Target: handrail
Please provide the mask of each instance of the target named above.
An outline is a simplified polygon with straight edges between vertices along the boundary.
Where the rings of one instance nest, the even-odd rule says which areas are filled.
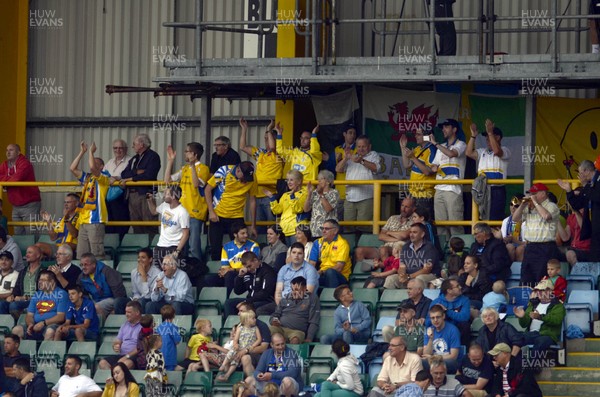
[[[373,211],[373,219],[369,221],[343,221],[339,223],[344,226],[373,226],[372,233],[379,234],[381,228],[387,221],[381,219],[381,203],[382,185],[400,185],[407,188],[411,185],[433,185],[446,184],[471,185],[474,180],[470,179],[461,179],[459,180],[372,180],[334,181],[334,185],[373,185],[374,190]],[[81,186],[80,182],[68,181],[37,181],[35,182],[0,182],[0,188],[15,186]],[[478,207],[473,200],[472,205],[472,220],[433,221],[436,226],[472,226],[480,221]],[[155,221],[108,221],[107,226],[158,226],[161,222]],[[137,182],[127,182],[125,186],[154,186],[161,189],[169,185],[163,181],[139,181]],[[502,179],[500,180],[488,180],[487,183],[493,185],[517,185],[526,183],[524,179]],[[8,226],[46,226],[45,222],[8,221]],[[536,179],[531,183],[543,183],[547,185],[557,185],[556,179]],[[277,181],[262,181],[257,184],[261,186],[275,185]],[[500,226],[502,221],[485,221],[492,226]],[[264,226],[272,224],[274,222],[262,221],[257,221],[257,225]],[[579,180],[573,179],[567,181],[573,184],[579,184]],[[119,186],[115,181],[114,186]]]

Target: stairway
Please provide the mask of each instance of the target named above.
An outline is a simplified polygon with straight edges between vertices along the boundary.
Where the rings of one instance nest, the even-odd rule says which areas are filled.
[[[583,396],[587,397],[600,396],[600,338],[591,338],[583,340],[568,341],[567,367],[557,367],[545,370],[538,376],[538,382],[542,390],[544,397],[578,397]]]

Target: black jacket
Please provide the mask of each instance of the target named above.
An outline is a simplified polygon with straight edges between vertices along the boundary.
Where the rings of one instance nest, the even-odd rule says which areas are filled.
[[[505,343],[512,347],[516,345],[520,347],[524,344],[523,334],[515,329],[512,325],[499,320],[495,333],[496,337],[495,344],[489,343],[487,335],[487,326],[483,325],[480,329],[475,343],[479,344],[484,352],[489,352],[497,343]]]
[[[121,174],[122,179],[130,178],[134,181],[156,181],[161,165],[160,156],[154,151],[149,148],[141,155],[137,154],[130,159],[126,167]],[[149,192],[153,192],[153,186],[136,186],[134,187],[129,187],[129,191],[136,191],[140,194],[144,195]],[[138,174],[138,170],[143,172]]]
[[[521,394],[530,397],[543,397],[542,393],[531,371],[523,371],[521,360],[522,359],[511,356],[508,372],[507,374],[508,382],[511,388],[509,395],[511,397]],[[494,375],[492,395],[504,395],[502,387],[503,374],[501,368],[496,368]]]
[[[572,191],[567,194],[567,200],[574,210],[578,210],[584,207],[584,219],[589,218],[589,211],[591,207],[591,226],[591,231],[585,230],[582,225],[582,239],[589,237],[583,234],[588,234],[592,241],[591,244],[591,253],[596,258],[589,258],[593,261],[600,260],[600,173],[596,171],[593,176],[592,181],[584,186],[581,192],[577,195]]]
[[[248,302],[274,302],[274,298],[276,286],[277,276],[275,272],[269,265],[261,264],[261,266],[257,269],[255,274],[248,273],[242,277],[236,276],[234,283],[234,290],[236,294],[240,295],[247,291],[248,293],[246,300]]]
[[[485,270],[480,268],[478,277],[476,282],[470,286],[466,285],[468,274],[464,273],[459,276],[459,281],[462,287],[462,294],[466,296],[471,300],[483,301],[483,296],[492,290],[492,283],[489,279]]]
[[[19,389],[16,393],[17,397],[38,397],[48,395],[48,389],[43,371],[36,373],[31,381],[25,385],[20,385]]]
[[[24,279],[25,275],[29,268],[28,264],[19,274],[17,280],[17,281],[13,290],[13,296],[24,296]],[[38,288],[39,273],[42,269],[40,266],[38,273],[36,277],[36,281],[35,290],[39,289]]]
[[[501,280],[506,281],[511,273],[511,261],[505,244],[502,240],[492,237],[485,241],[485,245],[482,245],[476,242],[471,246],[470,255],[479,256],[481,261],[481,269],[485,270],[489,280],[493,283],[494,281]]]
[[[236,165],[240,163],[241,159],[239,155],[236,151],[231,148],[229,148],[225,155],[221,156],[217,155],[215,151],[212,155],[210,165],[210,173],[213,174],[221,167],[227,165]]]

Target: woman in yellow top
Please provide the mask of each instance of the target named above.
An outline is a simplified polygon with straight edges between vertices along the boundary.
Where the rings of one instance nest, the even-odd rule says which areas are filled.
[[[112,369],[112,377],[107,379],[104,391],[101,397],[139,397],[140,393],[138,385],[135,379],[125,364],[118,362]]]
[[[271,211],[276,215],[281,214],[280,225],[282,231],[288,241],[288,245],[292,243],[291,238],[295,233],[296,227],[301,224],[309,225],[310,221],[309,213],[304,213],[304,204],[308,197],[307,191],[303,186],[303,174],[296,170],[290,170],[287,174],[287,183],[290,190],[282,195],[278,202],[272,193],[266,189],[262,190],[270,199]]]

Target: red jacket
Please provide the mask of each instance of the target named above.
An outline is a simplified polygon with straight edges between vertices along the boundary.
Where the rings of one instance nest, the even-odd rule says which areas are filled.
[[[564,303],[566,300],[567,281],[563,276],[559,275],[555,281],[553,282],[554,288],[554,296]],[[550,277],[546,276],[541,280],[545,280],[550,279],[548,278]]]
[[[14,166],[9,168],[7,160],[0,165],[0,182],[36,181],[33,167],[29,160],[22,154],[19,154]],[[13,206],[22,206],[29,203],[41,201],[40,191],[37,186],[21,186],[17,187],[6,187],[9,201]]]

